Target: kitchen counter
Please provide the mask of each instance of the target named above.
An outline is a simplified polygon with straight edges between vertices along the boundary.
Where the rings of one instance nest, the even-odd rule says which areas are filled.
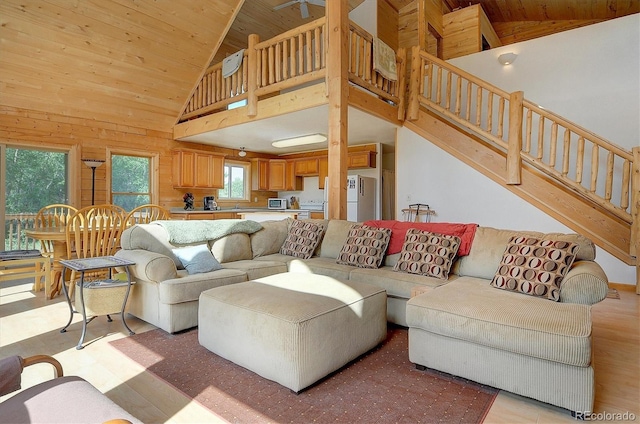
[[[170,211],[173,214],[206,214],[215,213],[237,213],[260,212],[290,212],[295,213],[305,211],[301,209],[269,209],[264,207],[262,208],[226,208],[219,210],[203,210],[202,208],[198,208],[193,210],[185,210],[181,208],[171,208]]]

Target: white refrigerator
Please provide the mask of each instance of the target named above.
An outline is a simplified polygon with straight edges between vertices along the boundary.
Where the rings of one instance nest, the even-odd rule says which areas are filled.
[[[347,221],[361,222],[375,219],[376,189],[376,182],[375,178],[356,175],[349,175],[347,178]],[[327,177],[325,181],[324,199],[325,203],[324,208],[324,213],[325,219],[328,219],[328,198],[329,186]]]

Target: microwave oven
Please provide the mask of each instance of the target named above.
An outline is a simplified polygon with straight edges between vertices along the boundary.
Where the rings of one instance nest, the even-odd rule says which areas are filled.
[[[269,198],[268,201],[268,209],[287,209],[287,199],[281,198]]]

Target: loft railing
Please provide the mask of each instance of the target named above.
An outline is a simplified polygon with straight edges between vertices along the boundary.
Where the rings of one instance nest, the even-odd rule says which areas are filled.
[[[260,41],[257,35],[249,35],[248,46],[244,53],[242,65],[237,72],[226,78],[222,76],[222,63],[209,67],[197,85],[184,109],[180,121],[224,110],[231,104],[246,99],[248,105],[247,114],[254,117],[257,112],[257,103],[259,98],[277,93],[283,90],[293,89],[326,78],[326,19],[323,17],[264,41]],[[350,23],[349,80],[382,99],[399,106],[403,106],[403,96],[400,96],[400,88],[404,86],[404,56],[401,51],[396,57],[399,81],[392,81],[373,70],[373,37],[354,23]]]
[[[444,116],[461,126],[473,131],[507,151],[507,168],[506,183],[519,184],[520,167],[523,161],[572,189],[631,225],[637,212],[634,207],[633,190],[632,175],[638,172],[638,165],[634,160],[634,154],[571,122],[523,98],[523,92],[508,93],[468,73],[414,47],[412,58],[407,119],[412,120],[417,119],[418,109],[423,106]]]

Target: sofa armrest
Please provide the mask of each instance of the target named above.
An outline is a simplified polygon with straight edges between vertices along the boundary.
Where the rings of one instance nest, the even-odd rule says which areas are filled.
[[[161,282],[167,280],[178,278],[177,269],[173,260],[167,256],[161,254],[140,249],[126,250],[121,248],[114,256],[135,262],[136,264],[128,267],[132,276],[135,279],[153,282]]]
[[[608,291],[608,279],[605,273],[597,263],[592,261],[576,261],[560,284],[560,301],[563,302],[592,305],[601,301],[606,298]]]

